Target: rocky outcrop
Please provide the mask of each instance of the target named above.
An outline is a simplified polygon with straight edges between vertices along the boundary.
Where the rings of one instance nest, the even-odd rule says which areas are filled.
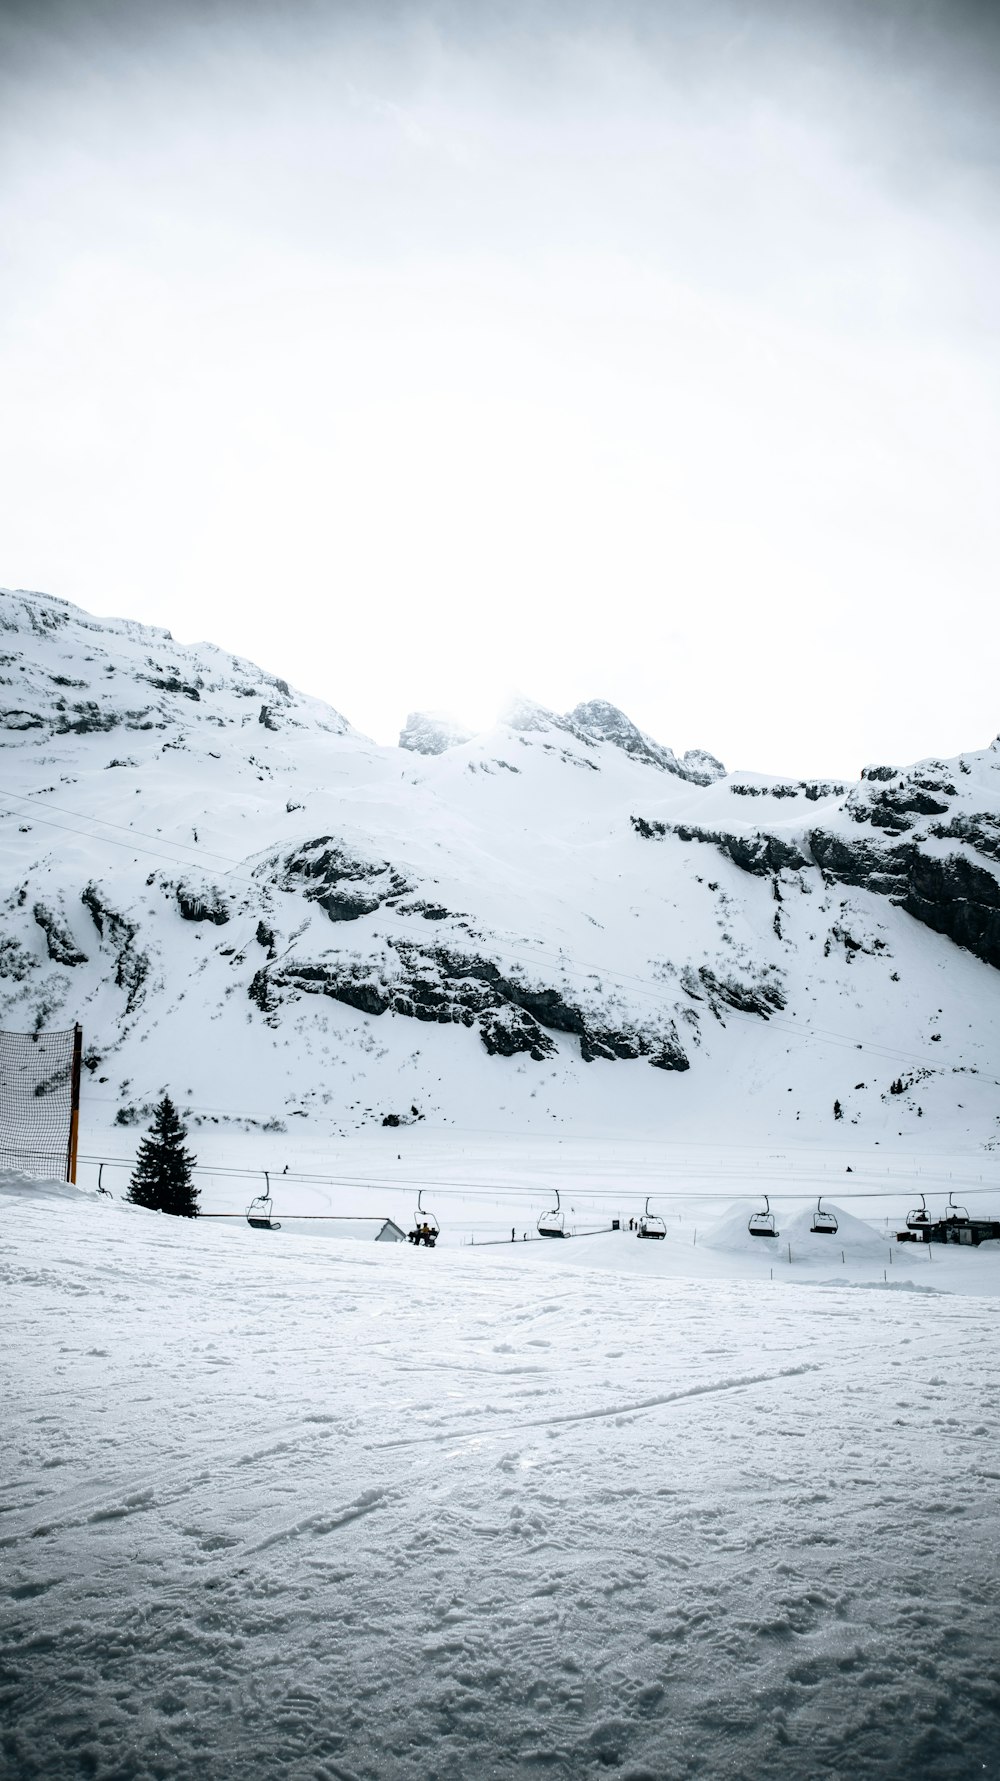
[[[945,824],[932,823],[929,827],[929,833],[936,839],[957,840],[966,844],[988,859],[1000,860],[1000,819],[992,813],[957,813]]]
[[[842,797],[848,789],[843,783],[819,780],[780,780],[767,782],[755,780],[730,780],[729,790],[732,795],[751,798],[770,797],[780,800],[795,799],[802,795],[807,801],[816,802],[833,797]]]
[[[816,830],[808,837],[814,858],[829,879],[864,888],[891,899],[924,925],[946,936],[992,966],[1000,968],[1000,881],[995,873],[959,851],[945,856],[923,850],[916,841],[884,846],[874,842],[847,843],[839,837]]]
[[[373,913],[382,905],[405,894],[414,887],[387,862],[364,860],[350,854],[329,835],[307,842],[284,858],[282,888],[301,892],[309,901],[315,902],[333,922],[354,921]]]
[[[726,776],[726,769],[721,761],[709,751],[702,749],[687,749],[680,759],[680,776],[698,784],[707,784]]]
[[[178,693],[195,702],[200,702],[202,681],[188,682],[175,672],[143,676],[151,686],[158,690],[171,693]]]
[[[87,955],[77,947],[63,917],[48,904],[40,900],[34,903],[32,913],[35,921],[44,933],[49,959],[64,966],[74,967],[87,963]]]
[[[38,713],[14,707],[16,708],[0,708],[0,728],[18,732],[45,728],[45,721]]]
[[[81,894],[81,900],[90,913],[100,937],[113,951],[115,962],[115,983],[126,993],[126,1014],[133,1013],[143,998],[146,983],[150,973],[150,958],[138,945],[138,925],[114,909],[98,885],[91,881]]]
[[[576,732],[594,741],[608,742],[635,758],[697,784],[706,785],[725,775],[725,768],[714,756],[703,750],[688,750],[681,760],[668,748],[658,743],[639,729],[621,710],[605,700],[593,700],[580,704],[562,720]]]
[[[218,888],[209,884],[197,884],[188,879],[180,879],[171,886],[181,915],[185,921],[198,923],[206,921],[218,926],[225,925],[231,919],[231,910],[228,900]]]
[[[501,721],[510,728],[522,734],[541,733],[550,729],[557,729],[573,735],[579,740],[585,740],[583,734],[568,717],[562,717],[534,701],[523,696],[516,696],[502,713]]]
[[[0,978],[7,979],[17,983],[23,982],[32,976],[36,967],[36,958],[22,943],[12,936],[0,933]]]
[[[917,839],[891,844],[871,839],[849,838],[817,828],[807,831],[801,841],[759,829],[741,834],[683,824],[669,824],[632,815],[632,829],[642,838],[656,840],[671,835],[682,841],[713,845],[744,872],[760,877],[818,866],[828,881],[851,885],[891,899],[923,924],[944,935],[989,964],[1000,968],[1000,877],[959,850],[946,856],[922,847]],[[1000,844],[1000,825],[990,818],[957,820],[954,831],[993,859]]]
[[[672,834],[685,843],[693,841],[715,846],[743,870],[754,875],[765,876],[787,869],[798,870],[812,863],[808,857],[793,841],[762,831],[753,831],[741,834],[684,824],[672,824],[649,820],[634,815],[629,819],[635,832],[645,839],[659,839]]]
[[[368,1014],[396,1013],[416,1020],[475,1027],[489,1055],[512,1056],[523,1052],[538,1062],[554,1053],[553,1031],[576,1036],[584,1061],[645,1058],[657,1068],[684,1072],[690,1065],[670,1019],[648,1027],[614,1022],[567,1000],[561,991],[506,973],[488,957],[443,946],[425,948],[397,939],[392,944],[392,957],[374,961],[345,960],[339,953],[311,959],[294,958],[256,972],[248,994],[264,1013],[272,1013],[287,992],[326,995]]]
[[[421,712],[411,712],[399,736],[399,746],[407,750],[427,755],[438,755],[471,739],[472,733],[448,718]]]
[[[920,818],[945,815],[949,809],[949,800],[957,796],[957,788],[949,769],[942,762],[930,762],[904,773],[894,768],[866,767],[860,784],[847,795],[844,809],[857,824],[867,823],[887,833],[900,834],[912,830]]]
[[[696,1000],[705,999],[717,1017],[723,1007],[756,1015],[765,1019],[787,1005],[779,971],[771,966],[741,975],[732,969],[718,968],[703,964],[696,970],[687,966],[681,973],[681,983],[687,994]]]

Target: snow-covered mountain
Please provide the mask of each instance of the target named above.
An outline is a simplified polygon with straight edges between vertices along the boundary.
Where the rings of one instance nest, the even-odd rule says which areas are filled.
[[[213,645],[179,646],[164,630],[92,617],[44,594],[0,595],[0,774],[4,793],[0,1025],[24,1030],[83,1022],[87,1047],[86,1118],[95,1126],[133,1121],[168,1086],[197,1121],[338,1130],[421,1119],[494,1129],[582,1127],[786,1144],[800,1139],[901,1146],[993,1143],[1000,994],[1000,753],[997,745],[950,762],[868,767],[855,786],[728,773],[704,750],[678,757],[601,700],[561,716],[522,699],[485,735],[414,713],[395,748],[375,745],[332,708]]]

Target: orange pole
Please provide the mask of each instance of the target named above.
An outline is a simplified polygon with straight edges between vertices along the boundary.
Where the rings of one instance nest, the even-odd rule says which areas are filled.
[[[71,1115],[67,1165],[67,1180],[71,1183],[76,1184],[79,1129],[79,1118],[82,1052],[82,1028],[78,1023],[74,1029],[74,1036],[71,1081]]]

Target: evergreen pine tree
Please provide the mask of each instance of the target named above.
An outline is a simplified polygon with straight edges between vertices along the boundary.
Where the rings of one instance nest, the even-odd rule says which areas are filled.
[[[198,1215],[199,1191],[193,1182],[191,1173],[197,1159],[182,1146],[187,1132],[169,1095],[165,1095],[155,1109],[149,1135],[140,1142],[135,1168],[125,1197],[134,1204],[178,1216],[193,1217]]]

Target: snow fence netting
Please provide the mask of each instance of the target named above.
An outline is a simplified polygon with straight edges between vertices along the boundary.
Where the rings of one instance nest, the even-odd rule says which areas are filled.
[[[68,1172],[73,1098],[73,1068],[75,1029],[65,1031],[26,1033],[0,1031],[0,1166],[30,1175],[66,1180]]]

